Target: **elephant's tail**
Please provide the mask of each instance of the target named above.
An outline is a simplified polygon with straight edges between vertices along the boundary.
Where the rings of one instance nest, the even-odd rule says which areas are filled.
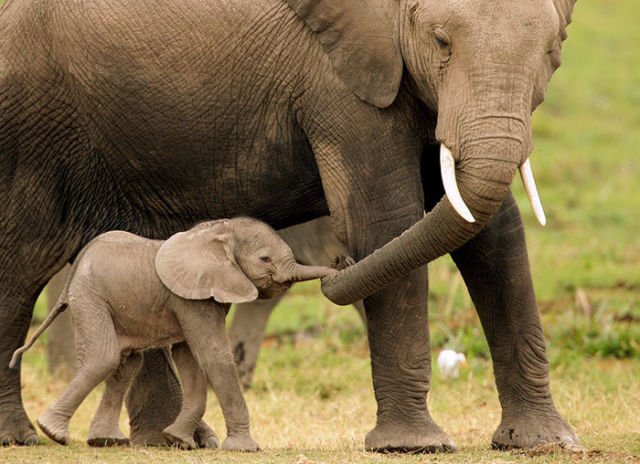
[[[30,340],[23,346],[17,349],[14,353],[9,364],[9,368],[14,368],[16,365],[22,354],[30,348],[44,331],[46,330],[56,317],[68,307],[67,301],[60,301],[53,310],[51,310],[43,322],[38,328]]]
[[[69,305],[68,302],[68,297],[69,287],[74,277],[78,264],[81,260],[85,252],[88,247],[83,248],[74,261],[68,275],[63,289],[54,308],[49,313],[43,322],[38,328],[30,340],[23,346],[15,350],[8,367],[13,369],[16,365],[22,354],[30,348],[44,331],[48,328],[55,318],[61,313],[66,310]]]

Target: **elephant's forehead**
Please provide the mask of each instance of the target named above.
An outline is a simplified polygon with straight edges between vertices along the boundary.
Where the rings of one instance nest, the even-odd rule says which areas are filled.
[[[530,46],[542,40],[551,39],[557,32],[559,25],[558,16],[551,0],[487,0],[480,2],[476,0],[455,0],[448,2],[436,2],[428,0],[425,8],[428,16],[431,11],[434,20],[443,24],[449,29],[460,34],[467,35],[474,43],[478,47],[500,46],[507,47],[520,44],[524,47]]]

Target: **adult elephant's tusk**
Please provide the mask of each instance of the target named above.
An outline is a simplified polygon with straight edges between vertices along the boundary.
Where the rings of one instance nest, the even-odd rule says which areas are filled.
[[[546,218],[536,186],[529,157],[519,168],[520,173],[524,186],[526,192],[534,213],[539,223],[543,226],[546,224]]]
[[[441,144],[440,153],[441,175],[446,195],[453,208],[462,218],[471,223],[475,223],[475,219],[462,198],[457,185],[455,173],[455,162],[450,150],[443,144]]]

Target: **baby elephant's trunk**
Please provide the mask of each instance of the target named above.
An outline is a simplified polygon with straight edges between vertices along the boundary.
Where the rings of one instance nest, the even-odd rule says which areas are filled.
[[[31,339],[23,346],[19,348],[15,351],[9,364],[9,368],[14,368],[19,360],[21,355],[31,347],[39,337],[49,326],[58,315],[65,310],[68,306],[66,302],[61,302],[51,311],[43,322],[40,326],[36,331]]]
[[[329,267],[321,266],[308,266],[294,263],[287,271],[283,280],[290,282],[299,282],[323,278],[328,275],[337,272],[336,270]]]

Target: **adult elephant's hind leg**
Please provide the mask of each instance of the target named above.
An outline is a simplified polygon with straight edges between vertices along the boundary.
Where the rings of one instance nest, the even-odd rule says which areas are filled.
[[[34,445],[38,443],[38,436],[24,409],[22,401],[20,380],[21,362],[13,369],[9,369],[9,362],[14,351],[24,343],[37,297],[47,281],[62,265],[63,259],[47,252],[48,241],[31,236],[24,230],[16,226],[24,235],[19,241],[1,229],[3,219],[0,219],[0,446],[15,445]],[[5,221],[10,222],[11,218],[4,217]]]
[[[21,346],[24,342],[31,319],[35,297],[30,297],[25,292],[18,292],[16,288],[11,289],[11,284],[3,280],[0,290],[0,445],[4,446],[17,444],[22,445],[34,445],[38,443],[38,436],[27,416],[22,402],[20,382],[20,364],[14,369],[8,369],[9,361],[14,350]]]
[[[173,367],[170,353],[165,349],[157,349],[144,352],[144,361],[140,372],[135,379],[126,397],[126,406],[130,420],[130,438],[132,444],[143,446],[163,446],[168,445],[162,433],[168,425],[172,424],[179,413],[182,406],[182,394],[181,387]]]
[[[547,442],[577,443],[576,435],[556,410],[549,387],[549,366],[545,352],[545,340],[537,308],[530,271],[522,222],[514,197],[508,196],[499,212],[485,228],[472,240],[452,255],[462,274],[478,312],[490,347],[502,411],[502,420],[492,439],[493,446],[501,449],[530,447]]]

